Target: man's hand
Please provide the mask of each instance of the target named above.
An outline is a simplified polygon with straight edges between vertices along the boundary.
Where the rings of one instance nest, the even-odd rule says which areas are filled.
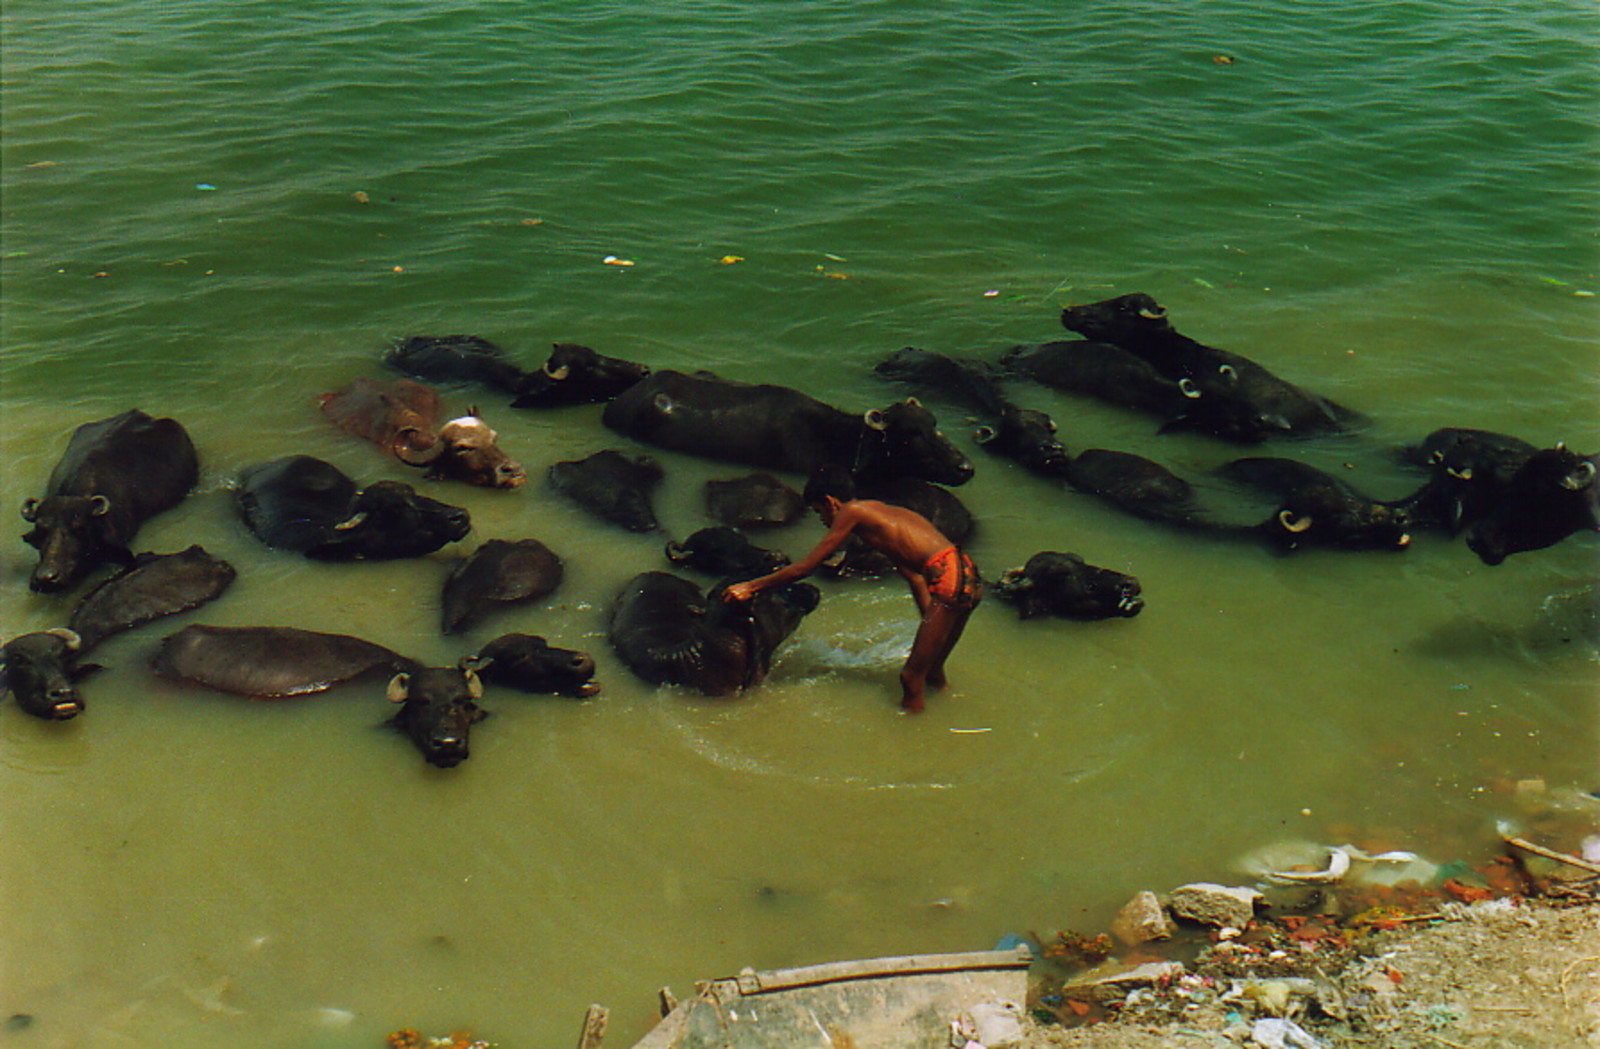
[[[746,602],[754,595],[755,591],[749,582],[729,584],[723,591],[722,600],[726,603]]]

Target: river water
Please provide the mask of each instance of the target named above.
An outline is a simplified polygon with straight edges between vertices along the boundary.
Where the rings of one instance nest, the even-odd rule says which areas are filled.
[[[1329,468],[1385,498],[1415,486],[1392,450],[1448,424],[1597,448],[1600,22],[1591,3],[980,2],[370,2],[18,0],[5,9],[0,503],[38,495],[74,426],[137,406],[184,422],[203,458],[196,493],[141,532],[139,548],[171,552],[196,541],[239,568],[239,582],[215,605],[108,642],[80,719],[51,725],[0,706],[0,1018],[0,1042],[22,1046],[371,1046],[400,1025],[524,1046],[572,1040],[589,1001],[610,1004],[619,1045],[649,1027],[656,989],[736,971],[896,953],[987,948],[1008,932],[1098,929],[1134,889],[1231,878],[1239,854],[1284,839],[1408,848],[1438,862],[1483,856],[1518,779],[1586,790],[1597,783],[1596,655],[1577,608],[1597,569],[1593,535],[1486,568],[1457,540],[1422,534],[1404,554],[1269,551],[1138,522],[985,454],[958,409],[929,401],[979,469],[961,494],[980,522],[970,550],[990,579],[1041,549],[1069,550],[1141,578],[1149,606],[1132,621],[1023,621],[994,598],[979,609],[925,715],[900,717],[894,674],[911,636],[911,604],[898,582],[830,583],[763,686],[735,700],[711,700],[634,681],[605,645],[604,611],[625,578],[664,565],[663,540],[597,525],[547,489],[547,466],[606,447],[639,449],[601,427],[597,407],[515,412],[485,390],[445,389],[452,411],[477,401],[534,479],[515,493],[433,487],[473,513],[472,538],[540,538],[567,561],[567,581],[549,600],[447,640],[437,630],[438,587],[454,552],[396,564],[318,565],[258,546],[235,519],[227,483],[245,465],[304,451],[367,481],[416,475],[322,422],[314,394],[383,370],[382,348],[407,334],[478,333],[532,366],[559,340],[652,364],[788,384],[855,411],[905,395],[871,368],[902,345],[994,360],[1009,345],[1060,337],[1059,307],[1133,290],[1156,295],[1185,333],[1245,354],[1372,417],[1360,435],[1270,448]],[[587,703],[491,692],[467,764],[435,770],[388,730],[381,681],[271,705],[158,681],[145,664],[156,642],[185,622],[292,625],[357,635],[438,662],[513,628],[594,652],[605,692]],[[1067,446],[1135,450],[1196,479],[1244,450],[1197,436],[1156,435],[1151,419],[1022,383],[1012,397],[1055,416]],[[0,546],[0,618],[5,636],[64,624],[76,597],[30,594],[31,552],[14,535]],[[700,484],[741,470],[662,452],[664,531],[679,538],[703,523]],[[764,539],[797,556],[821,534],[813,518]]]

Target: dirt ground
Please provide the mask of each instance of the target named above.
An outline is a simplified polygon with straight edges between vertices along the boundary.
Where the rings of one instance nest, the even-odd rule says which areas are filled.
[[[1600,1049],[1600,900],[1590,891],[1537,899],[1511,895],[1473,902],[1444,902],[1425,920],[1380,919],[1363,934],[1347,923],[1326,924],[1312,938],[1300,938],[1314,923],[1266,934],[1217,954],[1216,946],[1201,952],[1180,976],[1124,997],[1104,1022],[1072,1027],[1028,1021],[1023,1049],[1218,1049],[1226,1046],[1343,1049]],[[1054,1007],[1072,1020],[1071,1002],[1046,988],[1037,1017]]]

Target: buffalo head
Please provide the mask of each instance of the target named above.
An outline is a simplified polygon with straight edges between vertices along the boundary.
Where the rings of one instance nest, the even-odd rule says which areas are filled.
[[[674,563],[711,575],[745,580],[761,576],[788,564],[790,560],[786,554],[757,546],[736,529],[725,526],[711,526],[694,532],[681,542],[669,541],[665,548],[666,557]]]
[[[581,345],[557,342],[542,369],[525,375],[512,408],[539,408],[607,401],[647,376],[650,368],[642,364],[605,356]]]
[[[1080,556],[1070,553],[1043,551],[1032,556],[1024,566],[1007,570],[995,584],[996,594],[1017,608],[1020,619],[1048,614],[1078,620],[1096,620],[1115,617],[1133,617],[1144,607],[1139,581],[1131,575],[1087,564]]]
[[[1504,487],[1497,500],[1468,532],[1467,545],[1485,564],[1496,565],[1512,554],[1548,547],[1579,531],[1600,528],[1600,484],[1596,483],[1598,456],[1580,456],[1560,444],[1532,453]]]
[[[971,462],[938,429],[935,416],[914,397],[865,413],[853,471],[862,478],[911,476],[942,484],[956,486],[969,481],[974,472]]]
[[[976,429],[974,436],[979,443],[994,452],[1012,459],[1028,469],[1046,476],[1063,477],[1071,471],[1072,457],[1056,436],[1057,428],[1052,418],[1044,412],[1007,405],[994,425],[985,424]]]
[[[496,638],[483,647],[475,656],[478,675],[486,682],[526,692],[584,698],[598,694],[601,686],[593,680],[596,668],[593,658],[585,652],[552,647],[542,637],[511,632]]]
[[[396,674],[389,683],[387,693],[389,700],[402,706],[390,722],[409,737],[430,764],[444,768],[453,767],[468,758],[470,727],[488,716],[476,703],[482,697],[483,687],[473,667],[476,661],[469,658],[456,668],[420,667]]]
[[[1120,345],[1172,330],[1166,311],[1152,296],[1141,293],[1131,293],[1095,303],[1068,307],[1062,311],[1061,322],[1064,327],[1088,339]]]
[[[498,435],[479,415],[475,407],[467,415],[447,422],[436,435],[429,435],[418,427],[404,427],[397,432],[393,449],[395,456],[408,465],[428,468],[428,475],[461,481],[482,487],[497,488],[513,488],[521,486],[526,480],[525,469],[496,445]]]
[[[132,554],[117,540],[111,500],[103,495],[72,496],[55,495],[42,499],[29,498],[21,506],[22,519],[35,526],[22,537],[40,552],[40,559],[30,578],[30,588],[37,592],[56,592],[69,589],[97,564],[108,559],[131,561]]]
[[[19,707],[33,716],[48,720],[65,720],[75,717],[86,706],[76,686],[77,681],[100,668],[92,664],[77,663],[81,645],[79,636],[71,630],[56,628],[17,637],[0,648],[0,694],[13,695]]]
[[[377,482],[360,491],[353,501],[351,517],[331,527],[329,539],[304,551],[308,557],[321,560],[392,559],[421,556],[437,550],[446,543],[462,539],[470,530],[470,516],[467,510],[420,495],[407,483],[386,480]]]

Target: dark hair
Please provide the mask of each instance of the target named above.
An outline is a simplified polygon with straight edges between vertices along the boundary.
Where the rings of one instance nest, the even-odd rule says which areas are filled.
[[[836,467],[823,467],[816,471],[808,481],[803,492],[803,499],[806,504],[813,507],[821,505],[827,497],[831,496],[843,502],[848,502],[856,498],[856,490],[853,476],[849,471]]]

